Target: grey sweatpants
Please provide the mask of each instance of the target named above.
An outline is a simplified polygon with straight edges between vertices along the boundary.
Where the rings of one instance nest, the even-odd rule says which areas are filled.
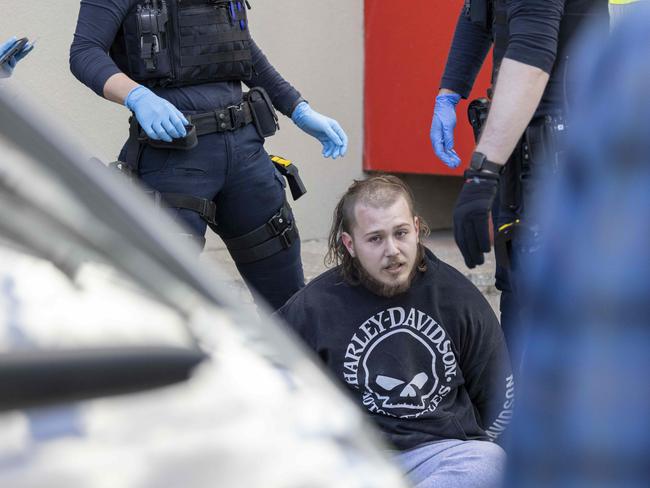
[[[497,488],[501,486],[502,479],[505,466],[506,455],[502,448],[492,442],[471,440],[465,441],[452,439],[434,442],[395,454],[395,460],[410,480],[415,488]]]

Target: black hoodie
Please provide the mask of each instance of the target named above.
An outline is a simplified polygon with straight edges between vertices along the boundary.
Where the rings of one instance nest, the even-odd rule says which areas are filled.
[[[508,423],[512,414],[514,385],[508,354],[499,323],[490,306],[473,284],[457,271],[428,252],[426,273],[418,273],[409,291],[391,298],[377,296],[362,286],[351,286],[342,279],[338,268],[325,272],[296,294],[277,312],[305,341],[366,410],[396,448],[403,450],[441,439],[480,440],[495,440]]]

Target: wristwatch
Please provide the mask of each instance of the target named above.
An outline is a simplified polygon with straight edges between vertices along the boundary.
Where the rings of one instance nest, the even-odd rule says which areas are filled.
[[[471,157],[469,169],[479,172],[484,171],[490,172],[496,174],[500,174],[503,168],[503,166],[488,160],[484,153],[478,152],[474,152]]]

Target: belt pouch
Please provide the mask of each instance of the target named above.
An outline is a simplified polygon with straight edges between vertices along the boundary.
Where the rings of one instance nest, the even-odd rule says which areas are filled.
[[[244,96],[249,104],[254,125],[259,135],[263,138],[273,136],[279,128],[278,117],[268,95],[264,89],[260,87],[254,87]]]
[[[159,140],[150,139],[142,131],[138,140],[142,143],[145,143],[154,148],[160,149],[183,150],[190,150],[198,145],[198,140],[195,126],[193,125],[185,126],[186,130],[186,135],[180,138],[174,139],[170,142]]]

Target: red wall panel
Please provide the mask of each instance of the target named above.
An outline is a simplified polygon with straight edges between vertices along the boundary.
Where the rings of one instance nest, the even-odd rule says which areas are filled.
[[[448,168],[435,156],[429,138],[429,132],[435,99],[458,17],[464,0],[365,0],[364,160],[364,170],[406,173],[461,175],[474,145],[471,128],[466,118],[467,100],[462,100],[457,107],[458,123],[455,134],[456,149],[463,160],[461,167],[454,170]],[[490,63],[486,61],[469,100],[485,96],[489,83]]]

